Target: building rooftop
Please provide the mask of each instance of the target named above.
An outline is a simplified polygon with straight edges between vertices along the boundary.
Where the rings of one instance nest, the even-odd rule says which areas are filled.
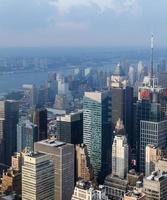
[[[37,158],[43,156],[47,155],[46,154],[37,152],[30,152],[27,154],[25,155],[32,158]]]
[[[154,171],[155,172],[151,172],[153,173],[145,179],[147,180],[160,182],[158,181],[160,181],[166,178],[167,178],[167,173],[162,173],[158,171]]]
[[[129,191],[124,195],[127,197],[132,197],[139,198],[144,196],[145,195],[135,190],[133,191]]]
[[[83,180],[79,180],[76,184],[76,188],[77,187],[81,189],[88,190],[91,188],[91,183],[88,181],[86,181],[82,179]]]
[[[65,142],[59,141],[55,139],[46,139],[48,140],[43,140],[36,143],[40,144],[52,147],[58,147],[62,146],[66,144]]]

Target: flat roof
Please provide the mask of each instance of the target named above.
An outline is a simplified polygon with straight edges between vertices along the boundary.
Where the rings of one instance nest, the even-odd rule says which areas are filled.
[[[52,147],[57,147],[65,145],[67,143],[53,139],[48,139],[46,140],[38,141],[37,144],[40,144]]]

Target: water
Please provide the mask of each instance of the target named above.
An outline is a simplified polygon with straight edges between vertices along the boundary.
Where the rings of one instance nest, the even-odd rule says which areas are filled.
[[[31,73],[19,73],[14,74],[0,75],[0,94],[5,93],[21,88],[23,84],[36,84],[34,85],[38,86],[42,84],[47,80],[48,76],[48,72],[33,72]]]

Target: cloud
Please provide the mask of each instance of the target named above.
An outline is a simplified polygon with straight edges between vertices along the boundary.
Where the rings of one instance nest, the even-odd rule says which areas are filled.
[[[97,8],[102,12],[106,11],[104,10],[109,10],[109,9],[113,11],[117,14],[120,14],[126,12],[137,10],[138,6],[138,1],[140,0],[49,0],[49,3],[56,6],[60,12],[64,13],[69,12],[72,8],[81,7],[95,7]]]

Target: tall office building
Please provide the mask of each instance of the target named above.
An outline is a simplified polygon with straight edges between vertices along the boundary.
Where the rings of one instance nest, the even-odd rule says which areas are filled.
[[[111,77],[110,90],[111,88],[112,98],[112,126],[115,127],[117,120],[120,119],[122,120],[126,130],[128,142],[128,143],[131,147],[133,144],[133,105],[133,87],[128,86],[128,82],[124,72],[121,66],[122,65],[117,65],[113,74]]]
[[[38,129],[38,140],[42,140],[47,139],[47,109],[43,108],[36,108],[34,112],[33,119],[33,123],[37,125]]]
[[[68,115],[57,117],[57,128],[56,132],[57,138],[61,141],[62,141],[73,144],[82,144],[83,142],[83,111],[79,111],[77,112],[68,114]]]
[[[24,99],[26,102],[27,103],[31,106],[34,107],[37,103],[37,89],[35,85],[28,84],[24,84],[22,87],[24,92]]]
[[[25,148],[29,150],[29,151],[33,151],[34,149],[34,143],[38,141],[38,129],[37,125],[34,124],[28,120],[22,120],[24,121],[20,121],[17,125],[17,152],[22,152]]]
[[[165,121],[165,113],[166,109],[163,102],[166,97],[165,98],[166,93],[164,89],[158,86],[157,81],[153,73],[153,38],[152,36],[151,43],[151,50],[152,54],[151,59],[151,64],[150,75],[144,79],[143,84],[139,89],[138,94],[138,100],[136,104],[136,134],[137,132],[136,139],[137,143],[136,144],[137,149],[135,150],[141,155],[139,156],[138,154],[138,162],[140,167],[140,171],[143,172],[145,171],[145,149],[147,144],[150,144],[159,145],[159,147],[165,147],[166,145],[166,136],[165,132],[167,131],[167,121]]]
[[[111,119],[111,93],[107,91],[103,91],[105,92],[85,92],[83,103],[83,126],[84,144],[86,144],[88,149],[88,154],[90,158],[90,164],[92,165],[95,177],[96,178],[100,181],[103,181],[106,175],[110,173],[111,169],[111,152],[112,140]]]
[[[129,149],[126,136],[124,135],[122,135],[122,129],[125,129],[124,128],[120,129],[120,132],[116,132],[118,133],[115,135],[112,147],[112,174],[119,177],[120,178],[124,179],[127,175],[128,171],[128,165],[129,153]]]
[[[146,147],[148,144],[152,144],[161,148],[165,148],[167,144],[166,145],[167,137],[167,120],[162,121],[158,122],[147,121],[141,120],[140,123],[140,170],[143,172],[145,172],[145,153]]]
[[[0,101],[0,109],[1,127],[1,138],[3,134],[3,145],[4,163],[8,165],[10,165],[11,156],[12,156],[15,151],[16,153],[17,147],[17,126],[19,114],[19,109],[18,102],[16,101],[11,100],[7,100],[5,101]]]
[[[54,139],[50,139],[52,140],[43,140],[36,143],[35,144],[34,149],[35,147],[35,151],[39,152],[44,153],[50,156],[50,159],[53,160],[54,164],[55,187],[54,192],[55,190],[55,195],[54,199],[57,200],[71,200],[72,194],[73,194],[74,184],[74,145],[65,143],[66,142],[61,142]]]
[[[80,179],[81,178],[85,180],[90,181],[93,179],[93,172],[91,164],[90,166],[90,161],[87,150],[87,146],[83,144],[79,145],[76,145],[76,179]]]
[[[24,156],[24,164],[22,168],[22,199],[25,200],[54,200],[54,166],[52,161],[50,161],[50,157],[47,155],[40,153],[37,153],[33,154]]]

